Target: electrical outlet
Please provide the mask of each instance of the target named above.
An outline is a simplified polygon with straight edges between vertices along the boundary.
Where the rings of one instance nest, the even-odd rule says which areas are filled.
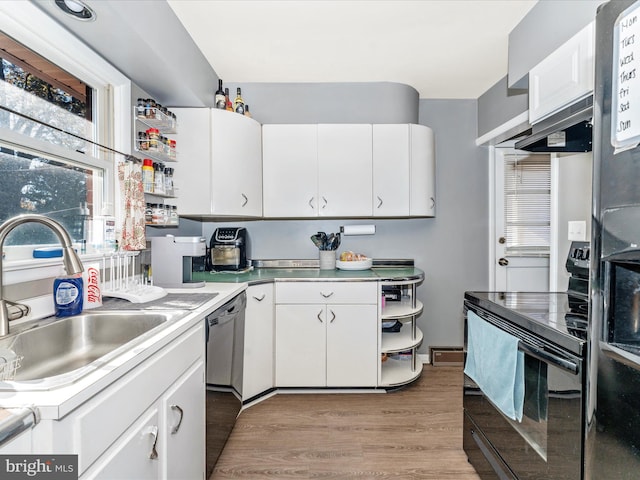
[[[586,221],[568,221],[568,240],[573,241],[587,241],[586,234]]]

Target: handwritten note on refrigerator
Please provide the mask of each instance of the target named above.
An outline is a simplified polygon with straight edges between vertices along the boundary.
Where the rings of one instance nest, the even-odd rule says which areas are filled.
[[[611,131],[611,143],[618,152],[637,146],[640,142],[640,3],[631,7],[622,14],[614,26],[613,51],[612,104],[611,116],[612,120]]]

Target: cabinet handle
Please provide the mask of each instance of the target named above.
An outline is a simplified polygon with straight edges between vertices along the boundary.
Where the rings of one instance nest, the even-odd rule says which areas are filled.
[[[178,431],[181,425],[183,419],[184,413],[183,409],[178,405],[172,404],[170,408],[175,411],[177,410],[180,416],[178,422],[171,430],[171,434],[176,434]]]
[[[332,317],[329,323],[333,323],[334,319],[335,321],[336,316],[333,310],[330,310],[330,311],[332,315]]]
[[[314,209],[314,207],[313,203],[314,197],[311,197],[308,203],[311,208]]]
[[[431,204],[430,209],[434,209],[435,205],[435,199],[432,197],[430,197]]]
[[[243,193],[241,193],[242,197],[243,197],[244,201],[241,206],[242,207],[246,206],[246,205],[248,202],[248,197]]]
[[[153,438],[153,443],[149,456],[150,459],[157,459],[158,457],[157,448],[156,450],[158,438],[158,427],[154,425],[150,427],[144,432],[150,434]]]
[[[332,292],[332,291],[328,293],[320,292],[321,294],[324,298],[328,298],[332,296],[334,292]]]
[[[326,208],[326,207],[328,203],[327,199],[323,196],[322,199],[323,200],[323,204],[322,209]]]
[[[323,323],[323,321],[321,317],[321,316],[323,312],[323,310],[320,310],[317,316],[318,320],[322,323]]]
[[[267,295],[263,293],[260,297],[254,296],[253,297],[256,301],[260,302],[263,301],[266,296]]]
[[[382,206],[383,202],[383,201],[378,195],[377,198],[379,200],[379,204],[377,206],[378,209]]]

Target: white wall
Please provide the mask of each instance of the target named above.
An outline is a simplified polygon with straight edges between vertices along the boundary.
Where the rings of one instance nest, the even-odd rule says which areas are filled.
[[[592,169],[592,152],[587,153],[559,154],[552,156],[552,166],[557,172],[557,187],[553,188],[558,197],[554,202],[557,206],[557,255],[555,259],[557,272],[556,285],[553,289],[557,291],[566,291],[569,277],[565,265],[571,242],[568,238],[568,221],[584,221],[586,225],[586,240],[590,241],[591,235]]]

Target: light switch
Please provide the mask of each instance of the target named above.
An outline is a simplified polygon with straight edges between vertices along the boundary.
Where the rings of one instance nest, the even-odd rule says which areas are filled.
[[[587,241],[586,234],[586,221],[568,221],[568,240],[573,241]]]

